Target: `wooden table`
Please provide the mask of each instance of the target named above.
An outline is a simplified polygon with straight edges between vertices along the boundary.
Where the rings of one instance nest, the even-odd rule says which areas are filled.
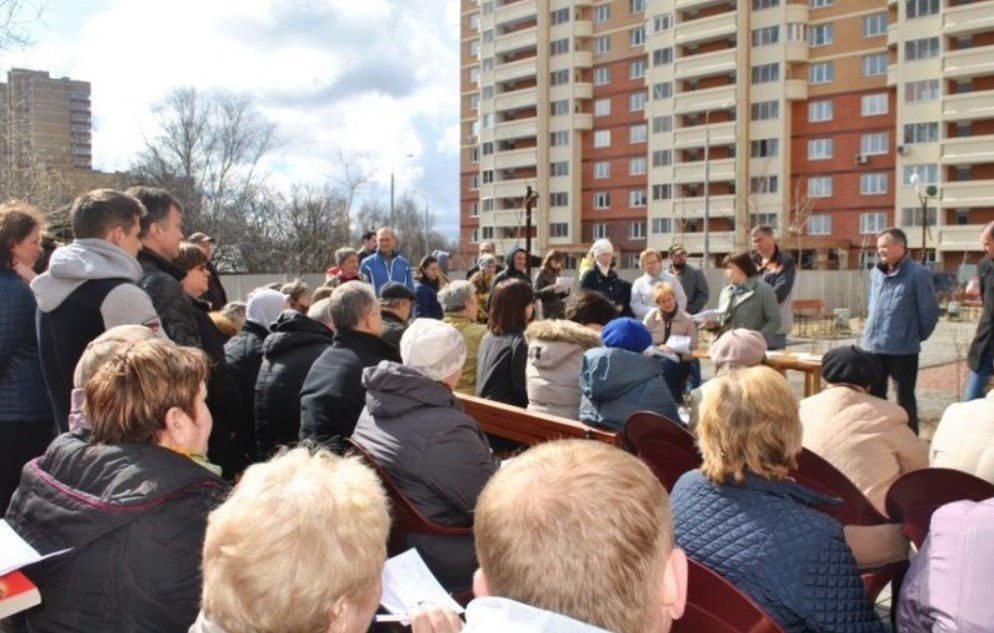
[[[786,371],[791,370],[802,372],[804,376],[804,396],[808,397],[821,391],[821,355],[803,354],[784,352],[773,352],[773,355],[767,355],[765,364],[786,376]],[[710,357],[708,350],[695,350],[693,355],[697,358],[702,358],[706,359]]]

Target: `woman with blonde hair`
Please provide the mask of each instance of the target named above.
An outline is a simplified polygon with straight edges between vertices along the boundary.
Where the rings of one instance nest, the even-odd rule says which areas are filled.
[[[814,506],[837,502],[790,480],[789,475],[801,450],[802,432],[796,399],[786,380],[772,369],[763,366],[737,370],[714,379],[714,386],[703,397],[697,438],[704,463],[700,469],[686,473],[677,481],[671,496],[677,542],[690,556],[726,578],[750,596],[788,632],[824,632],[883,633],[886,629],[875,613],[863,587],[854,557],[846,543],[842,525]]]
[[[645,316],[643,323],[651,334],[653,346],[651,353],[659,356],[664,378],[674,398],[678,403],[682,402],[693,358],[693,352],[697,347],[697,328],[690,315],[679,307],[677,293],[673,284],[669,282],[658,282],[652,288],[652,298],[656,307]],[[677,349],[673,348],[679,338],[681,343]]]

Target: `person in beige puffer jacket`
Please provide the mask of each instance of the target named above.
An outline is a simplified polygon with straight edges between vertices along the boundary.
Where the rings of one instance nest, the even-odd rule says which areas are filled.
[[[579,374],[584,352],[589,349],[601,346],[601,339],[595,330],[568,320],[544,320],[531,323],[525,331],[525,338],[528,344],[528,356],[526,370],[526,387],[529,401],[528,410],[564,417],[573,420],[578,420],[581,395],[579,384]]]

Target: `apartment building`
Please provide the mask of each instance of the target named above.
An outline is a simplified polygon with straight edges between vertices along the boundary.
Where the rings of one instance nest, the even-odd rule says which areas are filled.
[[[12,68],[7,74],[7,82],[0,85],[0,142],[6,161],[18,168],[23,168],[33,161],[40,161],[47,167],[75,168],[88,170],[92,167],[90,83],[66,78],[51,78],[47,72]]]
[[[977,259],[979,228],[994,215],[994,1],[899,0],[462,0],[462,71],[461,250],[472,254],[479,240],[495,240],[500,250],[524,241],[523,193],[529,184],[540,193],[533,221],[533,253],[554,247],[578,255],[597,237],[608,237],[616,244],[622,268],[634,268],[640,249],[682,243],[695,255],[717,257],[748,244],[748,230],[759,223],[775,225],[782,241],[809,267],[850,268],[873,265],[876,232],[893,224],[906,228],[913,250],[922,246],[922,200],[930,208],[924,237],[929,258],[948,270]],[[929,184],[939,187],[935,197],[927,198]]]

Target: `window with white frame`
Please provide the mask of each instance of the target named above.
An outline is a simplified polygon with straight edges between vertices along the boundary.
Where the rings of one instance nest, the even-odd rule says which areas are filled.
[[[905,12],[908,19],[924,17],[938,14],[940,9],[940,0],[905,0]]]
[[[477,243],[479,240],[479,229],[474,228],[471,232],[470,238],[470,242],[473,243]]]
[[[551,192],[549,195],[549,207],[564,207],[568,206],[568,192]]]
[[[808,35],[809,45],[813,47],[828,45],[834,43],[834,26],[829,22],[824,24],[812,25],[808,27]]]
[[[564,146],[568,145],[569,141],[569,134],[568,130],[562,130],[550,133],[550,146]]]
[[[902,177],[902,183],[906,186],[912,186],[911,178],[914,173],[918,173],[921,185],[938,184],[939,178],[939,169],[937,164],[913,164],[903,166]]]
[[[655,134],[668,132],[672,131],[673,124],[672,123],[672,116],[668,115],[658,116],[652,118],[652,132]]]
[[[606,223],[595,223],[591,225],[592,233],[592,239],[595,240],[600,239],[604,239],[609,237],[609,225]]]
[[[481,36],[484,43],[488,43],[493,42],[494,38],[494,29],[487,29],[482,32]]]
[[[482,11],[482,15],[489,15],[493,13],[494,9],[494,4],[493,0],[486,0],[480,4]]]
[[[629,95],[629,111],[631,112],[644,111],[647,99],[646,91],[638,91],[640,92],[633,93]]]
[[[470,204],[469,211],[469,215],[472,217],[477,217],[479,214],[479,203],[475,201]]]
[[[569,22],[571,10],[567,7],[559,9],[550,12],[550,23],[553,25],[561,24]]]
[[[494,85],[486,85],[482,87],[481,92],[482,99],[485,100],[493,99],[494,95]]]
[[[871,173],[865,173],[860,175],[860,195],[882,195],[887,193],[888,189],[888,178],[886,172],[875,172]]]
[[[555,86],[568,84],[570,80],[570,71],[567,69],[562,69],[560,70],[552,71],[550,74],[550,85]]]
[[[567,238],[569,235],[569,222],[556,222],[554,223],[550,223],[549,228],[549,232],[550,238]]]
[[[596,130],[594,133],[593,142],[593,146],[597,148],[609,147],[611,144],[611,130]]]
[[[647,203],[647,194],[645,188],[639,189],[630,189],[628,193],[629,208],[645,207]]]
[[[905,207],[901,209],[901,224],[904,226],[922,226],[922,210],[919,205],[914,207]],[[926,213],[928,226],[935,226],[937,216],[936,207],[927,207]]]
[[[629,79],[637,79],[645,76],[647,65],[647,61],[644,59],[639,59],[629,63]]]
[[[831,138],[818,138],[808,140],[808,160],[823,160],[832,158],[834,149],[834,140]]]
[[[652,57],[652,65],[657,66],[669,64],[673,62],[673,50],[671,47],[653,50]]]
[[[644,25],[630,30],[628,39],[630,48],[631,47],[643,46],[646,41],[646,31]]]
[[[672,195],[672,184],[654,184],[652,187],[652,200],[664,200],[671,199]]]
[[[550,116],[557,116],[569,114],[570,110],[570,103],[568,99],[558,100],[550,102]]]
[[[558,161],[550,163],[550,176],[554,177],[563,176],[567,176],[569,172],[569,161]]]
[[[672,151],[668,149],[664,150],[654,150],[652,153],[652,163],[653,167],[657,167],[668,166],[672,164]]]
[[[653,100],[671,98],[673,94],[673,86],[672,82],[667,81],[653,84],[652,89]]]
[[[753,0],[752,4],[754,10],[758,10],[776,7],[780,6],[780,0]]]
[[[646,221],[636,221],[630,223],[628,227],[628,238],[632,240],[642,240],[646,239]]]
[[[886,228],[886,212],[866,212],[860,214],[860,226],[859,230],[860,234],[878,234]]]
[[[940,45],[938,36],[905,41],[905,60],[909,61],[934,58],[940,55]]]
[[[771,176],[766,176],[752,177],[750,180],[750,189],[751,193],[759,194],[774,193],[778,192],[778,185],[779,181],[778,176],[775,175]]]
[[[604,67],[599,67],[594,70],[594,85],[605,85],[611,83],[611,76],[610,67],[602,66]],[[601,5],[605,7],[609,5]]]
[[[599,99],[594,102],[594,116],[608,116],[611,112],[611,102],[610,98],[602,98],[604,99]]]
[[[673,13],[665,13],[654,16],[653,21],[653,28],[656,33],[671,29],[673,26]]]
[[[479,59],[480,51],[481,44],[480,40],[476,39],[469,42],[469,56]]]
[[[480,159],[480,151],[479,147],[471,147],[470,150],[470,161],[473,163],[478,163]]]
[[[482,210],[485,212],[492,212],[494,209],[494,198],[486,198],[482,200]]]
[[[603,35],[595,38],[594,43],[594,50],[596,55],[603,55],[610,51],[611,45],[610,35]]]
[[[861,136],[860,149],[860,153],[866,155],[873,155],[886,154],[889,150],[889,132],[878,132],[876,133],[865,134]]]
[[[471,94],[469,99],[470,109],[475,111],[479,110],[480,98],[479,94]]]
[[[789,42],[804,42],[807,40],[806,33],[807,25],[803,23],[788,23],[786,26],[786,40]]]
[[[610,18],[610,4],[601,4],[594,7],[594,23],[600,23],[608,21]]]
[[[816,101],[810,101],[808,105],[808,118],[809,122],[820,122],[833,120],[834,114],[834,102],[831,100],[820,100]]]
[[[629,159],[629,169],[628,171],[630,176],[635,176],[647,174],[647,157],[634,157]]]
[[[876,250],[864,250],[859,252],[859,268],[863,270],[872,270],[879,264],[879,255]]]
[[[778,225],[779,215],[775,212],[758,212],[760,213],[750,214],[750,218],[751,226],[758,226],[765,225],[775,229]]]
[[[813,214],[809,216],[807,224],[807,233],[810,235],[827,235],[832,233],[832,217],[828,214]]]
[[[864,77],[877,76],[886,74],[888,67],[888,57],[886,53],[873,54],[862,56],[862,73]]]
[[[780,67],[779,63],[770,63],[753,66],[751,70],[752,82],[754,84],[773,82],[779,81],[780,75]]]
[[[904,125],[904,133],[903,138],[905,144],[926,143],[938,142],[939,138],[939,127],[938,122],[923,122]]]
[[[480,77],[480,68],[477,66],[473,66],[470,70],[469,78],[471,83],[478,85]]]
[[[812,8],[819,8],[831,6],[833,4],[833,0],[809,0],[809,6]]]
[[[474,13],[469,16],[469,21],[470,29],[475,31],[479,31],[480,23],[480,17],[479,13]]]
[[[765,139],[756,139],[751,141],[750,154],[752,158],[769,157],[777,156],[779,152],[779,138],[767,138]]]
[[[596,179],[602,179],[609,178],[611,174],[611,166],[610,161],[598,161],[593,164],[593,177]]]
[[[929,79],[919,81],[909,82],[905,84],[905,102],[910,103],[934,101],[939,98],[939,79]]]
[[[493,170],[484,170],[481,172],[482,178],[482,182],[485,184],[490,184],[494,182],[494,174]]]
[[[470,178],[470,187],[469,185],[470,190],[479,190],[480,179],[479,175],[474,174]]]
[[[807,183],[807,194],[809,198],[814,198],[831,197],[833,189],[833,182],[831,176],[818,176],[814,177],[809,177]]]
[[[814,63],[809,65],[809,83],[814,84],[822,84],[834,81],[834,62],[830,61]]]
[[[773,25],[754,29],[752,32],[752,46],[756,47],[775,44],[779,42],[779,25]]]
[[[593,195],[593,207],[596,209],[604,209],[610,206],[610,192],[600,191],[602,192],[595,192]]]
[[[651,222],[652,234],[671,233],[672,222],[670,218],[652,218]]]
[[[888,18],[886,12],[880,12],[862,17],[862,31],[863,37],[872,37],[885,35],[888,27]]]
[[[493,239],[495,230],[493,226],[485,226],[481,228],[482,240],[489,240]]]
[[[569,38],[556,39],[550,43],[550,55],[558,55],[568,53],[570,49],[570,43]]]
[[[481,143],[481,152],[483,156],[492,155],[494,151],[494,147],[493,142],[488,142]]]
[[[889,109],[888,98],[887,93],[878,93],[861,96],[861,116],[865,117],[881,115],[887,114]]]
[[[638,125],[633,125],[629,127],[629,144],[642,143],[647,141],[647,124],[640,124]]]
[[[493,127],[495,122],[495,113],[484,113],[480,120],[482,129],[488,129]]]
[[[762,120],[770,120],[779,118],[779,101],[764,101],[751,104],[751,120],[755,121]]]
[[[645,0],[629,0],[629,10],[630,14],[643,13],[645,10]]]

